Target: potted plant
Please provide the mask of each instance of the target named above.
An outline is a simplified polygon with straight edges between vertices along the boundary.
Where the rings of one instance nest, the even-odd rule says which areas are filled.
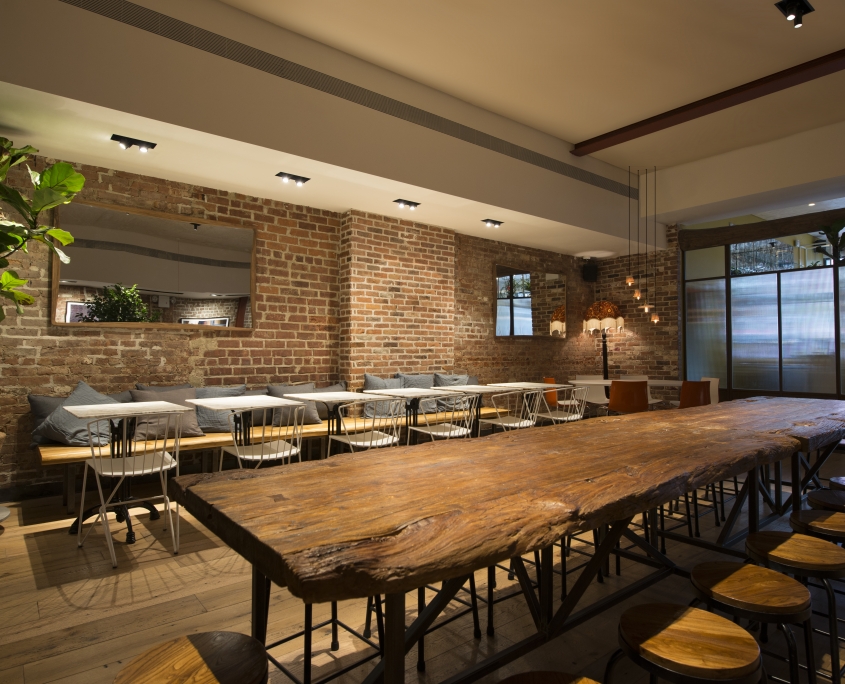
[[[18,313],[23,314],[22,306],[34,304],[34,298],[19,289],[27,284],[28,280],[21,278],[15,270],[8,269],[10,257],[19,252],[28,253],[28,243],[34,240],[48,246],[64,264],[71,260],[53,241],[64,246],[73,243],[73,237],[66,231],[40,223],[42,212],[70,202],[84,186],[85,178],[68,163],[58,162],[49,166],[41,173],[35,172],[27,165],[33,190],[31,199],[25,197],[17,190],[6,184],[6,177],[11,168],[27,161],[30,155],[39,151],[30,146],[15,148],[13,142],[0,136],[0,200],[17,212],[23,220],[23,224],[12,220],[0,210],[0,269],[5,269],[0,276],[0,297],[14,304]],[[0,304],[0,322],[5,318],[5,312]]]
[[[840,265],[842,258],[842,252],[845,247],[845,240],[841,234],[845,226],[845,220],[834,221],[830,226],[822,226],[819,230],[824,233],[827,240],[831,247],[831,252],[829,252],[823,247],[816,248],[817,251],[832,259],[834,267]]]
[[[104,286],[102,294],[98,293],[88,303],[88,313],[81,318],[82,322],[158,322],[161,315],[159,311],[151,312],[145,304],[137,290],[137,284],[127,288],[120,284],[116,284],[112,287]]]

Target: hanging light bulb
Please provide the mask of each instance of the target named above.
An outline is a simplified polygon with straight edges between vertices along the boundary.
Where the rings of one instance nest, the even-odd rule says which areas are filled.
[[[626,285],[630,287],[630,286],[634,284],[635,280],[633,276],[629,274],[626,278]]]
[[[655,311],[651,316],[651,322],[654,323],[658,323],[660,319],[658,314]]]
[[[633,295],[636,300],[640,300],[642,295],[640,288],[636,288]]]
[[[652,307],[650,305],[647,300],[644,304],[639,307],[643,309],[645,313],[649,313]]]

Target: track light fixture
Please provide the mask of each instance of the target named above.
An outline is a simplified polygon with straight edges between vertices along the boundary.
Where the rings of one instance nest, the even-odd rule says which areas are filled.
[[[815,11],[813,7],[808,0],[781,0],[775,3],[775,5],[788,21],[793,21],[794,28],[800,28],[803,24],[803,17],[807,14]]]
[[[309,178],[292,174],[284,172],[280,172],[275,175],[281,178],[283,183],[295,183],[296,187],[301,187],[311,179]]]
[[[485,223],[486,227],[490,228],[494,228],[498,229],[504,222],[491,219],[483,219],[482,222]]]
[[[201,224],[197,223],[191,223],[191,224],[196,232],[199,228]]]
[[[127,150],[136,145],[141,153],[146,153],[156,147],[156,143],[151,142],[120,135],[113,134],[110,140],[118,142],[121,149]]]
[[[406,206],[410,211],[414,211],[421,204],[419,203],[406,200],[402,199],[397,199],[393,201],[398,205],[399,209],[404,209]]]

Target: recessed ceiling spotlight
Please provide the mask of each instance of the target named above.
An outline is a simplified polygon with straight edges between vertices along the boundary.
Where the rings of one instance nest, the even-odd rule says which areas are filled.
[[[800,28],[803,24],[803,17],[807,14],[815,11],[813,7],[808,0],[781,0],[775,3],[775,5],[788,21],[793,21],[794,28]]]
[[[415,211],[416,207],[420,206],[420,203],[402,199],[397,199],[393,201],[398,205],[399,209],[404,209],[406,206],[411,211]]]
[[[283,183],[294,183],[296,186],[301,187],[310,180],[310,178],[284,172],[280,172],[275,175],[281,179]]]
[[[815,205],[814,201],[813,203],[809,203],[808,206],[813,207],[811,206],[815,206]]]
[[[120,135],[113,134],[110,139],[119,143],[120,148],[126,150],[136,145],[141,153],[146,153],[156,147],[156,143],[142,140]]]
[[[494,228],[498,229],[504,222],[491,219],[483,219],[482,222],[485,223],[486,227],[490,228]]]
[[[195,231],[199,231],[198,230],[201,224],[197,223],[192,223],[189,225],[192,225]]]

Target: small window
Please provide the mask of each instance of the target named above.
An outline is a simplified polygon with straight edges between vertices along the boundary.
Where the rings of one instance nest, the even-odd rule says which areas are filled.
[[[519,271],[508,267],[496,266],[496,288],[497,298],[496,321],[496,336],[531,336],[533,332],[531,291],[532,286],[530,273]]]

